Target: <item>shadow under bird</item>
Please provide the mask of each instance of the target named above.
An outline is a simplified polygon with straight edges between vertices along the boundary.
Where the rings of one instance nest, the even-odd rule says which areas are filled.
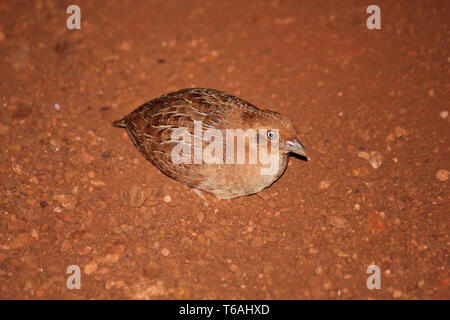
[[[147,160],[166,175],[196,190],[202,190],[212,194],[221,199],[229,199],[257,193],[268,187],[280,177],[286,169],[290,152],[306,158],[305,149],[296,138],[296,133],[291,122],[284,116],[274,111],[262,110],[247,102],[236,97],[217,90],[204,88],[189,88],[163,95],[150,101],[139,107],[122,119],[114,122],[114,126],[126,128],[129,135],[134,144]],[[188,136],[205,141],[206,131],[222,133],[225,146],[222,154],[214,151],[214,155],[223,156],[224,161],[211,163],[179,162],[173,160],[173,149],[180,141],[173,139],[174,130],[186,130]],[[254,163],[247,161],[243,163],[229,162],[225,159],[229,148],[226,130],[256,131],[255,139],[249,135],[245,140],[245,149],[249,154],[257,149],[261,150],[262,146],[268,146],[264,157],[258,157]],[[239,149],[233,140],[232,145],[232,158],[236,160]],[[268,174],[261,174],[262,170],[275,162],[275,169]],[[195,141],[189,147],[194,155]]]

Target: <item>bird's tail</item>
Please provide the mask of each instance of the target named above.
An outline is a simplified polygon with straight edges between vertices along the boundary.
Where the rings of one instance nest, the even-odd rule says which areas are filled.
[[[113,126],[118,127],[125,128],[127,127],[126,122],[126,118],[122,118],[122,119],[114,121],[112,124]]]

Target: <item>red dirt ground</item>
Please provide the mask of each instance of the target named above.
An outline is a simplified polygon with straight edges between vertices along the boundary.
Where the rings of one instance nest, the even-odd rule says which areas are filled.
[[[381,30],[366,29],[366,1],[174,1],[75,1],[81,7],[81,30],[66,29],[66,7],[74,1],[30,1],[1,1],[0,6],[0,140],[3,151],[0,155],[0,298],[5,299],[108,299],[115,298],[244,299],[414,299],[450,299],[448,200],[449,151],[449,79],[450,61],[448,1],[377,1],[381,9]],[[308,162],[291,157],[288,169],[278,182],[258,195],[223,201],[207,195],[208,207],[190,189],[163,175],[140,155],[124,131],[110,125],[141,104],[164,93],[187,87],[209,87],[231,93],[260,107],[278,111],[290,117],[311,158]],[[381,268],[381,290],[368,290],[366,268],[373,263]],[[81,267],[81,290],[68,290],[66,268],[72,264]]]

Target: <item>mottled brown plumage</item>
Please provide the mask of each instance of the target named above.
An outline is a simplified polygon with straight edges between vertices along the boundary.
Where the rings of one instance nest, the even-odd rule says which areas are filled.
[[[290,121],[282,115],[276,112],[265,110],[261,110],[249,103],[238,98],[213,89],[193,88],[170,93],[150,101],[141,106],[124,118],[113,123],[116,126],[126,128],[130,137],[140,152],[156,167],[170,177],[193,188],[206,191],[222,199],[233,198],[256,193],[269,186],[281,176],[286,168],[290,151],[306,157],[304,149],[295,138],[296,133]],[[225,135],[225,129],[256,129],[279,130],[279,152],[277,152],[278,169],[270,175],[262,175],[260,169],[268,166],[261,162],[259,158],[257,163],[253,164],[247,162],[243,164],[229,163],[217,164],[174,163],[171,153],[177,142],[171,139],[172,133],[178,128],[186,128],[190,134],[194,135],[194,121],[202,121],[202,132],[213,129],[219,130]],[[259,135],[257,146],[264,142],[266,138]],[[245,144],[247,152],[250,147],[249,142],[251,138],[247,138]],[[269,154],[271,149],[276,144],[271,144],[268,150]],[[237,159],[237,147],[234,153]],[[269,155],[270,159],[276,159]]]

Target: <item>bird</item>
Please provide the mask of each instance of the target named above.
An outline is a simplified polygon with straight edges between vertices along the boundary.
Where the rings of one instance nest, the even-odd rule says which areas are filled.
[[[113,122],[114,126],[126,129],[131,140],[142,155],[164,174],[197,191],[205,191],[221,199],[230,199],[255,194],[272,185],[286,170],[290,153],[298,155],[303,159],[307,160],[306,150],[296,137],[296,131],[290,120],[278,112],[260,109],[252,104],[234,96],[215,89],[203,88],[187,88],[160,96],[142,105],[123,118]]]

